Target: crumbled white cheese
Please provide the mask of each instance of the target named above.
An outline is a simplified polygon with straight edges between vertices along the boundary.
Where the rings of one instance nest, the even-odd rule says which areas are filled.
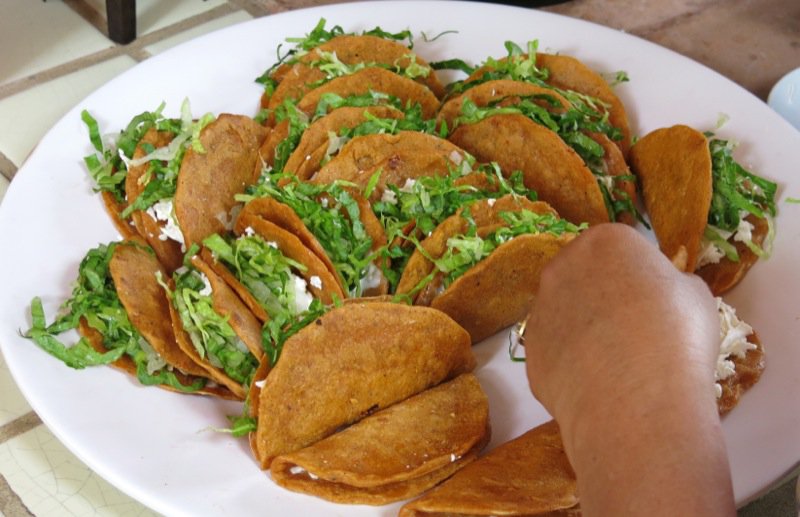
[[[496,202],[496,199],[494,198],[490,198],[486,200],[489,207],[493,207]]]
[[[382,202],[391,204],[396,205],[398,201],[396,194],[393,190],[387,188],[383,191],[381,199]]]
[[[403,186],[404,187],[399,188],[400,192],[408,193],[412,193],[413,191],[414,185],[416,184],[416,180],[412,178],[408,178]]]
[[[734,241],[747,243],[752,241],[752,230],[754,229],[754,225],[749,222],[750,221],[745,220],[744,216],[739,216],[741,217],[740,222],[735,232],[733,237]]]
[[[302,278],[293,274],[289,288],[293,289],[294,311],[297,314],[306,311],[310,306],[313,300],[313,296],[309,293],[306,281]]]
[[[449,157],[450,161],[456,166],[460,165],[463,160],[463,157],[458,151],[454,150],[450,153]]]
[[[597,181],[605,187],[608,192],[613,192],[614,188],[614,175],[598,175],[596,177]]]
[[[165,199],[157,202],[147,209],[146,213],[154,219],[163,223],[158,239],[164,241],[170,239],[180,243],[185,252],[184,237],[178,225],[174,214],[173,203],[171,199]]]
[[[715,388],[718,399],[722,393],[721,385],[717,382],[726,379],[735,373],[735,365],[730,357],[744,358],[747,352],[756,348],[756,345],[747,341],[747,337],[753,333],[752,327],[738,318],[734,308],[725,303],[721,297],[716,298],[720,321],[720,347],[715,374]]]
[[[245,228],[244,233],[246,236],[250,237],[255,235],[255,232],[252,227],[249,226]]]
[[[324,161],[328,160],[335,154],[339,152],[344,145],[350,139],[348,138],[337,135],[334,131],[328,131],[328,145],[326,149]]]
[[[320,479],[314,473],[308,472],[302,467],[297,465],[293,465],[289,470],[290,475],[299,475],[306,474],[313,480]]]
[[[729,232],[712,225],[708,225],[711,229],[719,234],[723,239],[728,240],[733,236],[733,241],[747,243],[752,241],[752,231],[755,226],[745,219],[750,213],[746,211],[740,211],[739,215],[740,219],[739,224],[734,232]],[[704,237],[701,240],[696,269],[708,264],[717,263],[725,256],[725,252],[714,243]]]
[[[379,287],[383,279],[383,274],[380,268],[373,263],[370,263],[366,273],[360,280],[360,287],[362,293],[371,289]]]
[[[707,239],[701,239],[700,248],[698,255],[696,268],[698,269],[704,265],[717,263],[725,256],[725,252],[713,242]]]
[[[310,278],[310,285],[315,288],[320,289],[322,288],[322,282],[320,277],[315,275]]]
[[[255,383],[254,383],[257,388],[261,389],[265,386],[266,380],[267,379],[261,379],[263,380],[255,381]]]
[[[203,282],[205,287],[197,292],[203,296],[210,296],[212,293],[212,287],[208,278],[204,273],[198,271],[199,276]]]

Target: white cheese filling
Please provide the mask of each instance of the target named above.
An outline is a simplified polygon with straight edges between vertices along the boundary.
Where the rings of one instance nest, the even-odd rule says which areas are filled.
[[[716,227],[712,225],[707,226],[719,235],[724,239],[728,241],[732,235],[734,241],[747,243],[752,241],[752,231],[755,226],[744,218],[750,214],[745,211],[740,211],[740,223],[734,232],[730,232]],[[725,256],[725,252],[715,243],[704,236],[701,240],[696,269],[708,264],[717,263]]]
[[[371,289],[379,287],[383,278],[383,274],[380,268],[373,263],[370,263],[366,273],[360,280],[360,288],[362,293]]]
[[[747,337],[753,333],[752,327],[738,318],[735,309],[724,302],[721,297],[716,298],[720,321],[720,348],[715,371],[715,391],[718,399],[722,394],[722,388],[719,381],[727,379],[735,373],[735,366],[731,357],[744,358],[748,351],[756,349],[756,345],[747,341]]]
[[[296,275],[292,274],[291,283],[286,287],[293,290],[294,313],[298,314],[308,310],[313,300],[313,297],[309,291],[307,283],[304,279]]]
[[[165,199],[157,202],[147,209],[145,212],[157,221],[164,223],[161,227],[161,232],[158,238],[162,241],[173,240],[180,243],[184,252],[185,250],[184,237],[177,223],[174,213],[173,203],[171,199]]]

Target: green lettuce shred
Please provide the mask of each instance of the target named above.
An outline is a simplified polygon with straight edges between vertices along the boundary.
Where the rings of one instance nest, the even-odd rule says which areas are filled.
[[[90,366],[107,365],[126,356],[136,365],[137,378],[144,385],[167,385],[184,392],[194,392],[204,387],[207,380],[198,378],[189,385],[182,384],[172,370],[133,326],[117,294],[109,269],[109,264],[117,243],[101,245],[89,251],[80,264],[78,278],[70,298],[63,303],[61,314],[48,326],[40,297],[34,298],[31,304],[32,326],[24,335],[48,353],[73,368],[82,369]],[[82,318],[92,328],[101,333],[103,346],[108,350],[103,353],[97,352],[83,336],[70,347],[55,337],[68,330],[77,329]]]

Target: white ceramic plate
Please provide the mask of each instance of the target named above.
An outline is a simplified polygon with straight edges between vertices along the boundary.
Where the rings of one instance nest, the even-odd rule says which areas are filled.
[[[133,380],[108,367],[74,372],[17,335],[29,326],[28,306],[34,295],[42,296],[50,319],[70,291],[79,261],[90,247],[118,238],[97,196],[93,195],[81,158],[91,150],[78,113],[86,107],[108,132],[120,130],[135,113],[156,108],[163,100],[175,116],[184,97],[190,98],[195,115],[208,111],[255,114],[260,88],[252,80],[275,61],[275,49],[285,37],[306,35],[321,17],[352,32],[379,26],[392,31],[407,29],[432,36],[447,30],[459,31],[427,44],[418,36],[416,50],[431,61],[460,56],[477,63],[488,56],[503,56],[505,39],[521,43],[538,37],[541,49],[576,55],[600,71],[626,70],[632,81],[617,88],[627,106],[634,130],[640,134],[665,125],[684,123],[700,128],[712,128],[722,113],[731,120],[718,134],[743,141],[737,158],[781,185],[775,252],[771,260],[758,264],[727,299],[759,332],[767,350],[768,367],[760,381],[723,423],[730,454],[737,501],[744,502],[769,487],[800,459],[800,375],[800,350],[795,341],[800,332],[800,244],[800,206],[784,203],[784,196],[799,197],[800,135],[754,96],[715,73],[687,59],[626,34],[584,22],[532,10],[475,3],[433,2],[389,2],[330,6],[262,18],[207,35],[141,63],[98,90],[69,112],[43,139],[11,185],[0,211],[0,341],[9,368],[33,408],[63,443],[105,479],[152,508],[167,515],[286,515],[298,510],[307,515],[394,515],[399,505],[375,508],[339,506],[277,488],[252,460],[246,441],[203,430],[226,424],[225,415],[237,412],[237,405],[139,387]],[[494,432],[491,447],[509,439],[548,418],[528,391],[523,364],[508,361],[505,332],[474,347],[479,359],[478,375],[490,399]]]

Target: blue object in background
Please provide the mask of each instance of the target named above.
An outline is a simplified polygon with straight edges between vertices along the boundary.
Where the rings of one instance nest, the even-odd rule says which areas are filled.
[[[796,128],[800,131],[800,68],[797,68],[786,75],[778,81],[772,89],[768,97],[768,105],[788,121]]]

